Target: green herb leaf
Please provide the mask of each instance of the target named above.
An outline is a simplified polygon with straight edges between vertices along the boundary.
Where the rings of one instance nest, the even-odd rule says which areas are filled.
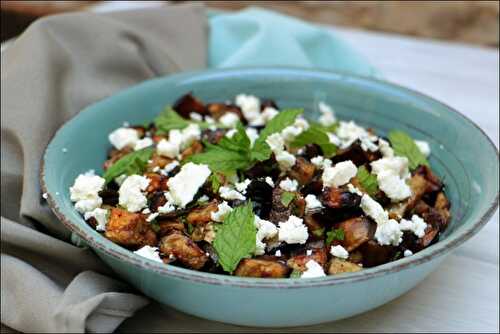
[[[117,161],[110,167],[106,171],[103,176],[107,183],[111,181],[117,177],[123,174],[129,175],[136,174],[142,174],[144,171],[148,162],[152,155],[154,150],[153,148],[149,147],[127,154]]]
[[[206,148],[205,152],[194,155],[187,159],[189,161],[200,164],[207,164],[213,172],[221,172],[225,174],[235,173],[238,170],[244,170],[251,166],[252,162],[250,158],[250,141],[242,124],[238,122],[237,129],[237,133],[230,139],[226,137],[222,138],[218,145],[206,144]]]
[[[282,131],[286,127],[292,125],[297,117],[299,115],[303,113],[303,109],[287,109],[282,111],[271,120],[261,132],[254,145],[251,154],[252,159],[263,161],[268,159],[271,155],[271,149],[265,141],[269,135]]]
[[[341,229],[334,229],[330,231],[329,230],[326,234],[327,236],[326,240],[326,244],[330,244],[332,241],[337,240],[341,241],[344,240],[344,231]]]
[[[294,192],[293,192],[286,191],[281,194],[281,203],[287,208],[294,199],[296,195]]]
[[[170,130],[177,129],[183,129],[191,124],[198,124],[202,128],[208,128],[209,124],[205,122],[195,121],[186,119],[182,117],[169,106],[167,106],[162,113],[161,113],[155,118],[154,123],[157,130],[156,133],[159,134],[167,134]]]
[[[192,224],[191,223],[187,223],[187,231],[190,236],[193,232],[194,228]]]
[[[328,135],[323,128],[315,125],[311,125],[308,129],[295,138],[293,142],[289,145],[292,147],[302,147],[309,144],[315,144],[319,145],[323,152],[326,157],[331,157],[336,153],[337,149],[335,145],[330,142]]]
[[[160,227],[157,221],[156,220],[152,220],[154,221],[150,222],[152,230],[156,233],[160,231]]]
[[[415,169],[420,165],[430,166],[426,158],[419,149],[412,138],[409,135],[402,131],[391,131],[388,136],[391,143],[393,149],[396,155],[401,156],[407,157],[409,161],[409,166],[411,170]]]
[[[291,273],[289,277],[292,278],[300,278],[302,274],[302,272],[300,270],[294,269]]]
[[[320,229],[311,230],[312,234],[313,234],[318,237],[322,237],[323,236],[325,232],[325,228],[318,228]]]
[[[252,208],[252,203],[248,202],[244,205],[237,207],[228,214],[224,220],[223,224],[219,228],[214,239],[213,244],[219,258],[219,262],[224,270],[230,273],[234,271],[241,259],[251,256],[255,252],[256,238],[256,229],[254,223],[255,217]]]
[[[359,167],[357,173],[356,177],[360,184],[363,189],[364,190],[369,194],[367,195],[373,196],[379,191],[378,184],[376,176],[370,173],[364,165]]]
[[[220,185],[221,186],[223,181],[221,177],[218,173],[212,173],[209,177],[209,182],[211,183],[212,191],[215,195],[216,194],[219,192]]]

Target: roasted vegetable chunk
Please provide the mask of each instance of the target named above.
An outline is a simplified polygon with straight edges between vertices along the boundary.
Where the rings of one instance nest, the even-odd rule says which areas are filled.
[[[328,268],[328,274],[331,275],[339,274],[343,273],[354,272],[360,271],[362,268],[357,264],[344,260],[336,258],[333,258],[330,262]]]
[[[320,248],[311,250],[311,255],[304,254],[292,256],[287,262],[287,264],[291,269],[296,270],[303,272],[306,270],[306,263],[311,260],[315,261],[322,266],[325,266],[327,259],[327,253],[326,248]]]
[[[147,174],[143,175],[149,179],[149,184],[146,190],[147,193],[151,193],[159,191],[166,191],[168,188],[167,184],[168,178],[165,176],[160,174],[152,173],[145,173]]]
[[[156,235],[151,226],[145,219],[144,215],[137,213],[132,213],[119,208],[111,208],[108,222],[106,227],[105,236],[112,241],[124,246],[131,247],[141,247],[147,245],[156,246],[157,242]]]
[[[239,107],[235,105],[231,104],[217,103],[212,103],[207,105],[207,109],[210,116],[217,120],[227,113],[230,112],[237,114],[239,116],[240,120],[244,121],[243,115]]]
[[[272,278],[283,278],[287,276],[290,270],[286,265],[276,260],[266,259],[243,259],[239,264],[237,268],[234,273],[237,276],[249,277]]]
[[[157,233],[159,237],[161,237],[165,236],[174,232],[183,232],[185,228],[184,229],[184,224],[182,223],[180,219],[176,218],[169,220],[159,220],[158,223],[159,229]]]
[[[204,104],[190,93],[188,93],[177,100],[173,105],[173,109],[183,117],[189,119],[192,112],[204,115],[206,113],[206,109]]]
[[[289,176],[293,179],[295,179],[302,185],[308,184],[312,179],[314,175],[315,171],[315,166],[311,163],[306,161],[306,159],[300,157],[296,159],[295,164],[289,172]]]
[[[190,268],[198,270],[203,267],[208,259],[208,257],[203,250],[199,247],[188,237],[179,233],[173,233],[162,238],[160,242],[160,251],[168,257],[173,256],[182,264]]]
[[[218,203],[215,199],[207,204],[193,209],[194,210],[190,211],[186,218],[187,222],[193,225],[202,225],[212,221],[211,217],[211,213],[218,211]]]
[[[319,219],[315,218],[315,214],[306,214],[303,221],[306,226],[307,226],[311,240],[323,240],[325,232],[325,228],[321,221]]]
[[[272,196],[272,206],[269,218],[270,221],[275,223],[287,221],[292,213],[292,205],[285,206],[282,201],[282,196],[284,191],[281,187],[277,187],[273,189]]]
[[[151,161],[147,166],[147,170],[148,172],[152,172],[157,168],[163,169],[164,167],[173,161],[173,159],[165,157],[160,155],[155,152],[156,153],[153,153],[151,157]]]
[[[366,218],[365,216],[349,219],[340,223],[337,227],[344,231],[344,239],[338,242],[348,251],[350,252],[356,249],[364,243],[373,238],[376,229],[376,225]]]
[[[187,159],[189,157],[195,154],[200,153],[203,151],[203,146],[200,141],[194,141],[192,144],[181,153],[181,160]]]
[[[390,261],[393,255],[394,251],[393,247],[389,246],[385,246],[379,245],[375,240],[370,240],[363,244],[360,248],[363,255],[363,267],[371,267],[385,263]]]
[[[361,198],[360,196],[356,194],[346,190],[340,188],[336,188],[332,187],[332,188],[327,187],[324,190],[321,197],[321,201],[324,206],[334,209],[346,209],[355,207],[359,206]]]

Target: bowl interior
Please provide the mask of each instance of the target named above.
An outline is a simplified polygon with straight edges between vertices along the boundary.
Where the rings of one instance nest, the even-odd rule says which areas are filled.
[[[58,131],[46,150],[44,161],[43,181],[49,194],[51,203],[77,231],[84,238],[93,240],[116,252],[127,252],[123,248],[112,243],[91,229],[74,209],[69,197],[69,189],[77,175],[90,169],[100,173],[109,147],[108,134],[125,122],[136,124],[153,119],[166,105],[171,104],[180,96],[190,91],[206,102],[228,100],[241,93],[253,94],[263,98],[274,98],[281,108],[292,107],[303,107],[307,117],[316,118],[318,113],[317,106],[319,101],[324,101],[334,107],[338,119],[353,120],[364,126],[372,127],[382,136],[394,128],[408,132],[413,138],[428,141],[432,150],[430,161],[432,167],[446,184],[446,192],[452,203],[452,221],[440,242],[412,257],[399,261],[405,261],[431,254],[432,249],[444,248],[449,242],[463,238],[464,234],[473,234],[482,224],[477,223],[494,207],[498,193],[498,157],[496,148],[476,125],[441,103],[415,92],[383,82],[365,78],[330,72],[280,68],[262,68],[257,69],[240,69],[179,74],[146,82],[87,107]]]

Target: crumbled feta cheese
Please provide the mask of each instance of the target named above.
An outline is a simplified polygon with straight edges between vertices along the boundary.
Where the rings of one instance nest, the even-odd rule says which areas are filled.
[[[337,130],[336,134],[341,141],[340,148],[346,148],[350,146],[353,142],[359,139],[361,142],[361,146],[363,150],[378,151],[378,146],[374,142],[378,140],[378,137],[371,134],[365,129],[357,125],[354,121],[346,122],[341,121]]]
[[[330,143],[334,144],[336,146],[341,146],[342,144],[342,142],[338,136],[337,137],[334,133],[328,132],[330,133],[327,133]]]
[[[180,154],[181,144],[183,139],[181,131],[177,129],[169,130],[168,140],[162,139],[158,142],[157,149],[157,153],[166,157],[172,158],[176,158]]]
[[[296,162],[296,159],[294,155],[286,151],[282,151],[277,154],[275,154],[275,158],[279,165],[282,170],[287,170],[294,166]]]
[[[151,170],[156,173],[160,171],[160,167],[158,166],[156,166]]]
[[[191,202],[201,186],[205,183],[211,172],[208,166],[203,164],[197,164],[190,162],[183,166],[179,172],[168,180],[167,184],[169,188],[169,193],[172,198],[174,205],[184,208],[187,204]]]
[[[171,162],[164,167],[163,170],[164,173],[167,174],[174,170],[180,164],[179,161],[175,160]]]
[[[158,262],[162,263],[163,262],[159,255],[157,247],[153,247],[146,245],[136,251],[134,251],[134,253],[142,257]]]
[[[321,208],[323,208],[323,206],[316,196],[312,194],[308,194],[305,198],[306,204],[306,211],[309,211]]]
[[[295,156],[284,150],[284,139],[279,133],[275,133],[267,137],[266,142],[269,146],[275,155],[276,160],[280,166],[281,169],[286,170],[290,169],[295,164],[296,160]]]
[[[230,187],[225,186],[221,186],[219,189],[219,193],[221,197],[222,198],[228,200],[244,200],[247,198],[246,197],[236,190]]]
[[[135,143],[134,150],[136,151],[153,145],[153,141],[150,137],[146,137],[144,138],[139,140]]]
[[[308,231],[307,226],[303,224],[303,220],[301,218],[291,215],[286,222],[279,222],[279,241],[283,241],[289,244],[294,244],[296,243],[303,244],[307,241],[308,237]]]
[[[399,224],[401,230],[404,231],[412,231],[418,238],[422,238],[425,234],[425,231],[427,227],[427,225],[423,219],[417,215],[412,215],[411,220],[401,219],[400,223]]]
[[[313,158],[312,157],[311,161],[318,169],[322,169],[327,168],[332,166],[332,162],[330,159],[326,159],[322,156],[317,156]]]
[[[309,249],[307,250],[306,251],[306,256],[311,256],[313,252],[313,251]]]
[[[151,212],[151,210],[147,207],[141,211],[143,212],[141,213],[146,214],[150,214]]]
[[[271,177],[267,176],[266,178],[265,176],[265,182],[269,185],[274,188],[275,185],[274,182]]]
[[[191,124],[182,130],[182,136],[181,149],[187,148],[188,147],[195,141],[200,139],[201,137],[201,130],[198,124]]]
[[[201,196],[198,200],[198,202],[207,202],[209,199],[210,198],[206,195]]]
[[[95,208],[94,210],[90,211],[84,213],[84,219],[87,220],[91,218],[91,217],[95,218],[95,219],[97,223],[96,230],[99,231],[105,231],[106,226],[107,224],[108,210],[100,208]]]
[[[42,196],[42,198],[47,199],[48,199],[48,194],[47,193],[43,193]]]
[[[209,124],[214,125],[215,123],[215,122],[214,118],[213,118],[209,116],[205,116],[204,119],[207,124]]]
[[[264,122],[265,123],[266,123],[272,119],[277,115],[279,114],[279,111],[272,107],[267,106],[262,112],[261,116]]]
[[[223,126],[231,128],[235,127],[236,125],[240,120],[239,116],[236,113],[232,112],[228,112],[223,115],[223,116],[219,118],[219,121]]]
[[[75,202],[75,209],[81,213],[83,213],[94,210],[94,209],[99,207],[102,203],[102,199],[99,197],[98,193],[102,190],[105,183],[105,179],[99,176],[95,175],[93,170],[92,170],[80,175],[75,179],[74,185],[70,187],[70,197],[71,201]]]
[[[159,213],[153,213],[149,215],[146,219],[147,222],[151,222],[158,217]]]
[[[259,136],[259,135],[258,131],[254,128],[248,127],[245,131],[250,141],[250,147],[254,147],[253,146],[255,142]]]
[[[406,249],[403,254],[405,256],[403,257],[408,257],[414,254],[413,253],[411,250],[407,249]]]
[[[403,231],[402,233],[400,229],[399,224],[396,220],[390,219],[383,224],[378,224],[375,234],[375,238],[380,245],[391,245],[395,246],[399,245],[402,241]]]
[[[223,222],[226,216],[233,210],[232,207],[229,206],[226,201],[221,202],[223,203],[218,204],[217,211],[211,213],[211,219],[216,222]]]
[[[279,185],[280,188],[286,191],[292,192],[297,191],[298,186],[298,182],[287,177],[286,179],[281,181]]]
[[[266,138],[266,142],[269,146],[272,151],[276,153],[277,152],[282,151],[284,148],[284,141],[282,137],[279,133],[275,133],[270,135]]]
[[[278,229],[274,224],[255,215],[254,225],[257,229],[256,238],[256,246],[255,255],[262,255],[265,253],[265,249],[266,245],[263,240],[272,238],[278,234]]]
[[[326,275],[323,268],[320,264],[313,260],[309,260],[306,264],[306,266],[307,270],[302,273],[301,278],[310,278],[321,277],[326,276]]]
[[[428,143],[428,142],[420,140],[415,140],[415,143],[422,154],[426,157],[427,157],[430,155],[431,151],[430,146]]]
[[[115,130],[109,134],[108,138],[111,143],[116,149],[120,150],[126,147],[134,147],[136,143],[139,139],[139,134],[135,129],[127,128],[122,127]]]
[[[357,173],[357,168],[351,160],[343,161],[336,164],[335,166],[326,168],[324,170],[322,176],[323,185],[326,187],[338,187],[343,185],[349,182]]]
[[[235,129],[232,129],[228,130],[225,134],[226,137],[231,139],[237,132],[237,130]]]
[[[120,175],[114,179],[114,180],[118,186],[121,186],[123,182],[127,177],[127,174],[123,174],[121,175]]]
[[[334,124],[336,120],[332,107],[324,102],[319,102],[318,106],[321,113],[321,115],[318,120],[321,125],[326,126],[330,126]]]
[[[348,251],[342,246],[340,245],[335,245],[337,246],[332,246],[330,252],[334,257],[337,257],[343,259],[347,259],[349,255]]]
[[[191,112],[189,115],[189,116],[191,120],[200,122],[203,121],[203,116],[200,114],[195,112]]]
[[[379,187],[394,203],[405,199],[411,196],[411,189],[405,180],[409,177],[408,164],[408,159],[405,157],[393,157],[391,158],[384,158],[374,161],[370,164],[372,168],[372,172],[376,175]]]
[[[382,224],[388,221],[388,214],[378,202],[374,200],[368,195],[364,194],[361,199],[361,203],[360,204],[361,208],[366,215],[370,217],[378,224]]]
[[[278,250],[275,252],[275,256],[280,257],[282,256],[282,254],[280,250]]]
[[[384,158],[390,158],[394,157],[394,152],[392,148],[388,142],[383,139],[379,138],[378,144],[379,146],[379,150]]]
[[[363,192],[358,188],[353,185],[354,184],[349,183],[348,185],[347,183],[347,188],[349,192],[356,194],[360,196],[363,196]]]
[[[147,204],[147,199],[143,192],[148,186],[150,182],[149,178],[139,175],[131,175],[126,178],[122,184],[119,189],[119,204],[130,212],[136,212],[142,210]]]
[[[235,183],[235,187],[237,191],[243,194],[246,194],[246,190],[248,186],[249,186],[252,181],[249,179],[245,179],[244,181]]]
[[[162,206],[158,207],[158,212],[164,214],[172,212],[175,210],[175,206],[172,204],[173,203],[168,201]]]
[[[259,126],[264,124],[261,114],[260,100],[256,96],[250,95],[240,94],[235,97],[235,104],[240,107],[243,114],[249,123],[251,125],[255,126]]]
[[[292,125],[292,126],[285,127],[281,132],[280,134],[285,142],[288,143],[292,142],[295,138],[303,132],[304,131],[300,128]]]

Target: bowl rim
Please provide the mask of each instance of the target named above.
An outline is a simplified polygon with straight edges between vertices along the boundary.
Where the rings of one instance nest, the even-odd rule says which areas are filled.
[[[204,75],[232,73],[248,73],[259,71],[293,72],[306,74],[327,75],[341,76],[366,81],[408,93],[432,103],[439,105],[448,111],[453,112],[464,121],[478,130],[496,154],[497,162],[499,157],[498,149],[489,137],[474,121],[448,105],[413,89],[377,78],[340,71],[284,66],[255,66],[235,68],[188,71],[147,80],[119,91],[108,97],[88,105],[59,127],[48,143],[41,159],[40,178],[40,183],[42,191],[47,194],[47,203],[56,216],[69,230],[77,235],[93,248],[98,250],[120,261],[126,262],[141,269],[155,272],[161,275],[205,284],[234,286],[248,288],[307,288],[319,286],[328,286],[362,281],[401,271],[441,257],[472,237],[487,223],[498,207],[499,191],[494,197],[492,202],[485,207],[476,222],[468,227],[461,227],[444,239],[410,257],[404,258],[357,272],[307,279],[295,279],[285,278],[277,279],[241,277],[202,272],[161,263],[141,257],[126,249],[99,235],[102,241],[85,231],[65,216],[57,203],[58,196],[53,196],[48,190],[45,178],[45,166],[47,153],[54,140],[65,126],[96,104],[158,81],[168,80],[173,81]]]

